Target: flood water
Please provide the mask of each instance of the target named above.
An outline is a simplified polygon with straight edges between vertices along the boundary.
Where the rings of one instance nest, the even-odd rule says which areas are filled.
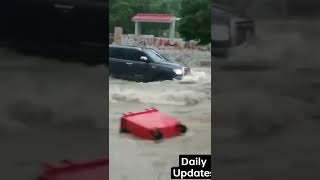
[[[170,58],[191,67],[191,74],[187,76],[181,81],[169,81],[145,83],[139,83],[116,79],[109,77],[109,102],[110,109],[109,113],[110,149],[110,179],[119,180],[135,179],[164,180],[171,179],[170,175],[171,167],[178,165],[178,159],[180,154],[211,154],[211,61],[210,52],[192,51],[171,51],[160,51]],[[188,132],[183,136],[166,139],[160,143],[156,143],[139,139],[127,134],[119,134],[120,120],[122,113],[130,111],[141,111],[149,107],[154,107],[167,114],[176,118],[188,127]]]
[[[24,55],[7,49],[0,49],[0,81],[1,85],[0,92],[0,139],[1,143],[0,154],[0,169],[1,167],[0,179],[10,179],[15,180],[36,179],[40,172],[42,163],[51,163],[55,164],[64,159],[75,160],[92,160],[106,157],[108,152],[108,146],[107,126],[108,112],[106,71],[104,67],[97,67],[89,68],[82,65],[70,64],[62,64],[55,59],[50,59],[42,57]]]

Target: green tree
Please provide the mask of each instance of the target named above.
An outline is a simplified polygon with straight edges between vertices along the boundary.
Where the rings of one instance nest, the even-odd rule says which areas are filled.
[[[211,42],[211,1],[209,0],[182,0],[181,5],[180,13],[179,14],[182,19],[181,19],[179,23],[178,30],[181,36],[186,40],[198,40],[200,44],[207,44]]]
[[[130,2],[130,0],[118,0],[116,1],[111,1],[109,5],[109,32],[113,32],[114,28],[114,27],[118,26],[123,28],[124,30],[125,33],[126,31],[126,30],[131,28],[129,22],[132,20],[130,19],[134,12],[134,8],[132,6]]]
[[[151,13],[172,13],[176,14],[180,8],[180,4],[182,0],[156,0],[158,1],[150,0],[109,0],[109,32],[113,32],[115,26],[123,27],[124,33],[134,33],[134,23],[130,20],[135,14],[140,12]],[[149,34],[159,35],[163,31],[168,28],[165,24],[154,24],[156,23],[149,24],[147,23],[142,26],[144,31],[142,32]]]

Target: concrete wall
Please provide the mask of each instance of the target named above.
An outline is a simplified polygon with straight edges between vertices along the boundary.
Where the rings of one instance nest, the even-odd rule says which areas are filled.
[[[206,46],[198,46],[196,41],[191,41],[187,42],[182,39],[174,38],[154,37],[156,36],[150,35],[142,35],[128,34],[124,34],[122,33],[122,29],[116,26],[114,36],[113,34],[112,39],[110,33],[109,35],[109,40],[113,40],[112,42],[110,41],[109,44],[125,45],[130,46],[138,46],[154,48],[159,49],[187,49],[185,48],[191,49],[210,50],[211,46],[210,45]]]
[[[171,39],[167,38],[155,37],[151,35],[132,35],[128,34],[130,35],[123,35],[122,42],[123,45],[143,46],[146,47],[155,47],[161,49],[166,49],[171,48],[176,49],[180,49],[185,47],[185,42],[181,39]]]

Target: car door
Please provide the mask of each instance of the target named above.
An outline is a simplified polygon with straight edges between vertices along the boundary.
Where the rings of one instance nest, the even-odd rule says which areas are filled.
[[[109,70],[111,75],[118,77],[121,75],[121,68],[120,70],[121,64],[121,53],[119,48],[109,47]]]
[[[108,21],[107,17],[107,11],[108,5],[107,1],[99,0],[50,0],[54,9],[54,17],[51,21],[51,26],[53,26],[55,30],[54,39],[60,44],[66,47],[61,47],[61,52],[63,52],[67,49],[67,54],[75,55],[85,59],[90,64],[100,63],[104,62],[105,57],[105,53],[107,50],[107,26]]]
[[[121,66],[121,67],[123,74],[124,78],[131,80],[135,80],[134,72],[135,72],[134,68],[136,63],[138,62],[136,58],[138,50],[131,48],[124,48],[122,53],[122,57],[121,59],[123,60]]]
[[[75,20],[77,24],[77,31],[75,32],[81,44],[96,46],[99,44],[105,46],[107,42],[108,33],[108,1],[104,0],[76,0],[75,4],[76,8],[75,14],[76,18]]]
[[[149,57],[142,51],[137,51],[135,54],[134,58],[135,62],[133,64],[133,76],[136,81],[148,81],[152,79],[154,73],[155,72],[151,70],[156,66],[153,66],[152,63]],[[142,61],[139,59],[143,56],[144,56],[148,58],[148,62]]]
[[[109,53],[110,72],[115,76],[121,78],[128,79],[132,79],[132,67],[133,63],[131,59],[132,52],[130,49],[122,48],[111,48],[110,55]]]
[[[22,42],[23,41],[36,41],[41,40],[44,34],[48,34],[45,28],[45,24],[51,22],[51,19],[53,11],[51,7],[50,0],[35,0],[31,1],[21,0],[11,0],[9,3],[9,0],[6,0],[1,8],[5,8],[6,10],[2,12],[8,20],[4,26],[5,28],[2,27],[1,29],[6,29],[6,31],[9,31],[11,37],[16,41]]]
[[[17,18],[16,19],[17,10],[19,9],[17,4],[18,3],[13,0],[4,0],[1,2],[0,11],[0,20],[1,24],[0,33],[0,40],[2,41],[7,40],[11,38],[15,28],[13,23]]]
[[[108,33],[108,1],[104,0],[79,0],[79,11],[77,12],[78,24],[77,30],[78,34],[77,36],[79,40],[80,46],[87,56],[93,57],[92,60],[95,59],[99,62],[100,60],[105,58],[105,52],[107,51]]]
[[[54,39],[60,43],[69,44],[76,44],[77,42],[79,28],[78,30],[77,13],[79,10],[79,8],[76,0],[51,0],[52,4],[51,5],[54,9],[54,14],[52,18],[51,25],[48,25],[54,28]]]
[[[12,3],[15,7],[15,10],[11,16],[12,21],[9,23],[10,27],[13,32],[13,37],[16,42],[27,42],[27,45],[23,45],[28,49],[37,48],[43,49],[44,48],[51,47],[49,44],[65,42],[69,42],[72,35],[74,29],[73,22],[74,17],[72,9],[73,5],[70,3],[60,0],[35,0],[31,1],[23,0],[16,0]]]
[[[53,31],[52,36],[55,40],[61,43],[73,45],[75,47],[80,47],[81,44],[89,45],[100,42],[99,43],[103,44],[104,50],[104,54],[106,49],[107,35],[107,10],[108,6],[107,1],[97,0],[46,0],[51,3],[52,13],[46,16],[47,22],[44,27],[48,30],[45,32]]]

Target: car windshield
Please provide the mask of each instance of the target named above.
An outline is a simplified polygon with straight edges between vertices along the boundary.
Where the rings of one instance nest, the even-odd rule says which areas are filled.
[[[171,62],[170,60],[163,56],[159,53],[156,51],[152,49],[147,49],[146,52],[148,56],[150,56],[151,59],[157,63],[167,62]]]

